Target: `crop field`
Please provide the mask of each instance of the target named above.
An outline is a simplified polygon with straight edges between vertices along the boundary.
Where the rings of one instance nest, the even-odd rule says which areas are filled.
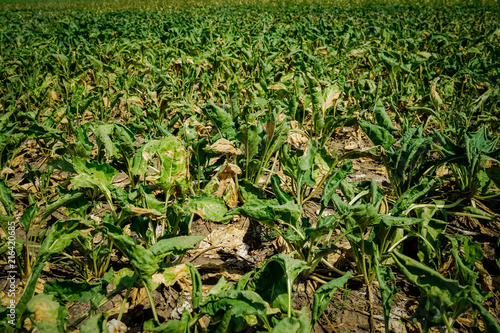
[[[0,332],[117,332],[273,332],[277,333],[330,332],[500,332],[500,7],[496,1],[428,1],[418,6],[412,1],[305,1],[225,0],[154,1],[2,0],[0,10]]]

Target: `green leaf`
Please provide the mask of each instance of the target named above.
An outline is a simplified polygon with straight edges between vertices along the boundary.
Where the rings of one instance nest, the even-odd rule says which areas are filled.
[[[268,161],[283,145],[288,138],[289,131],[289,127],[288,122],[284,121],[277,124],[277,125],[274,129],[272,137],[270,139],[266,138],[266,143],[267,149],[264,153],[262,157],[263,161]]]
[[[66,193],[61,196],[56,200],[48,203],[44,210],[42,214],[41,219],[43,221],[48,217],[55,211],[61,207],[63,206],[67,206],[76,201],[84,196],[84,193],[79,191],[71,191],[73,192]]]
[[[123,158],[129,160],[135,151],[135,138],[133,133],[128,128],[121,124],[113,122],[114,123],[96,123],[93,127],[98,147],[104,147],[106,150],[106,157],[109,159],[118,159]]]
[[[94,145],[89,139],[88,134],[87,136],[86,126],[82,125],[76,128],[76,139],[74,142],[70,142],[67,147],[68,147],[67,152],[72,155],[84,158],[88,158],[92,152]]]
[[[37,203],[34,203],[24,210],[23,214],[19,220],[20,225],[21,225],[26,233],[28,233],[30,229],[31,224],[34,222],[38,214],[38,207]]]
[[[89,228],[80,219],[71,219],[70,220],[58,221],[52,225],[48,234],[39,248],[38,256],[36,262],[41,263],[45,262],[55,255],[61,252],[72,243],[74,239],[81,235],[82,235],[80,230]]]
[[[149,320],[144,322],[143,329],[145,331],[149,331],[165,333],[185,333],[189,332],[189,323],[191,319],[191,316],[187,310],[184,310],[180,321],[170,319],[165,323],[158,326],[155,326],[154,320]]]
[[[298,164],[298,168],[301,172],[301,177],[302,184],[306,184],[313,187],[316,183],[312,176],[313,176],[313,171],[315,163],[315,158],[318,152],[317,148],[311,144],[304,154],[299,160]]]
[[[377,99],[373,112],[378,125],[383,128],[389,131],[395,131],[398,130],[394,127],[390,118],[385,111],[384,105],[382,103],[381,99]]]
[[[377,209],[370,204],[366,204],[362,205],[355,206],[352,210],[352,218],[356,221],[363,234],[367,227],[377,224],[381,220]]]
[[[6,186],[3,181],[0,181],[0,202],[2,203],[3,209],[0,210],[0,226],[8,236],[9,232],[9,226],[13,227],[13,212],[15,203],[13,198],[11,189]]]
[[[258,199],[264,199],[266,198],[266,194],[264,190],[260,187],[256,185],[255,185],[248,180],[246,179],[241,179],[243,180],[239,180],[238,186],[242,197],[246,201]]]
[[[254,219],[262,223],[272,226],[274,226],[274,222],[278,219],[294,225],[296,225],[302,213],[301,206],[290,202],[280,205],[277,200],[250,200],[242,206],[231,210],[226,214],[239,215],[243,215]]]
[[[208,292],[206,296],[210,295],[211,294],[216,294],[223,291],[227,290],[231,285],[224,277],[225,276],[222,276],[217,283],[217,284],[212,287]]]
[[[391,215],[396,216],[400,215],[401,213],[415,203],[418,203],[418,199],[425,196],[434,186],[436,183],[435,179],[428,180],[424,178],[421,183],[416,185],[412,187],[401,195],[394,204],[393,208],[391,210]]]
[[[500,332],[500,326],[496,321],[495,317],[488,311],[479,303],[473,301],[472,304],[474,309],[480,313],[482,317],[484,326],[484,329],[486,333],[495,333]]]
[[[378,146],[382,146],[386,151],[397,141],[392,135],[389,130],[381,126],[373,124],[367,121],[359,121],[359,124],[368,137],[372,141],[374,145]]]
[[[142,149],[142,153],[139,159],[142,157],[145,161],[133,169],[136,175],[143,175],[147,170],[146,164],[153,164],[153,156],[159,158],[161,165],[160,170],[160,174],[157,180],[167,194],[170,195],[173,193],[175,186],[179,186],[182,190],[188,187],[189,171],[188,167],[189,157],[187,152],[181,141],[179,141],[176,137],[169,135],[160,140],[152,140],[145,144]]]
[[[290,317],[284,319],[278,322],[274,328],[273,327],[272,333],[304,333],[311,332],[312,326],[307,315],[307,309],[305,306],[300,312],[298,318]]]
[[[201,278],[199,273],[193,264],[187,262],[186,265],[189,268],[191,277],[192,285],[192,298],[193,308],[196,312],[198,310],[202,301],[203,296],[202,293],[202,283]]]
[[[423,296],[416,311],[412,317],[422,325],[422,329],[426,331],[430,327],[443,324],[443,313],[448,317],[452,314],[456,319],[467,307],[460,307],[462,311],[458,311],[455,307],[459,308],[459,305],[464,303],[468,305],[467,289],[459,285],[458,281],[450,279],[444,277],[436,271],[421,263],[396,251],[389,253],[400,270],[410,282],[416,285],[422,292]]]
[[[278,254],[266,260],[255,272],[253,279],[249,282],[247,288],[256,292],[267,302],[272,306],[280,308],[283,311],[289,311],[289,301],[292,296],[291,286],[300,273],[305,270],[310,268],[304,261],[292,258],[288,255],[282,254]]]
[[[106,223],[102,226],[107,230],[107,235],[130,262],[134,269],[143,280],[150,281],[153,274],[157,271],[159,267],[156,261],[154,254],[150,251],[139,245],[137,245],[131,237],[124,233],[122,229],[108,223]]]
[[[134,281],[134,271],[131,269],[126,267],[119,270],[115,275],[114,273],[113,285],[114,285],[116,289],[120,289],[129,288],[130,286]]]
[[[259,151],[259,146],[262,141],[262,139],[259,133],[258,127],[254,125],[248,124],[243,124],[239,129],[238,133],[237,138],[245,147],[244,156],[249,162]]]
[[[108,123],[106,124],[102,123],[97,123],[93,129],[98,146],[100,150],[104,147],[106,151],[106,157],[109,159],[113,158],[118,153],[118,149],[115,145],[111,136],[113,132],[114,128],[114,123]]]
[[[4,181],[0,181],[0,201],[3,205],[3,209],[7,214],[8,215],[4,215],[2,211],[2,216],[12,217],[12,216],[14,209],[15,204],[14,200],[12,196],[12,190],[8,187],[5,185]]]
[[[280,184],[281,186],[281,181],[277,175],[273,174],[271,177],[271,182],[273,191],[276,197],[280,204],[285,204],[288,202],[293,202],[293,197],[289,196],[285,191],[281,189]]]
[[[499,189],[500,187],[500,167],[490,167],[485,170],[488,176],[495,184]]]
[[[83,188],[99,188],[103,193],[107,201],[111,203],[111,194],[109,188],[114,178],[119,172],[106,163],[100,164],[94,161],[92,162],[88,162],[80,158],[73,158],[73,166],[77,174],[71,181],[74,189]]]
[[[330,231],[335,230],[340,221],[339,217],[334,215],[329,215],[323,218],[319,218],[316,227],[307,227],[303,228],[305,234],[309,236],[309,238],[313,240],[317,239],[322,236],[330,233]]]
[[[83,282],[78,282],[70,280],[64,280],[57,279],[45,283],[44,288],[44,293],[52,295],[56,297],[58,301],[63,302],[70,302],[74,301],[81,302],[85,302],[90,300],[98,294],[101,290],[101,282],[96,282],[90,283],[85,281]]]
[[[16,327],[20,329],[22,325],[21,318],[23,318],[28,302],[32,299],[34,294],[38,279],[45,265],[45,262],[41,262],[36,264],[32,270],[32,272],[26,284],[22,295],[16,306]]]
[[[231,307],[228,311],[224,312],[224,313],[221,320],[220,319],[219,324],[216,330],[215,329],[215,333],[231,333],[230,327],[232,316],[232,311]]]
[[[79,329],[80,333],[106,333],[108,332],[108,328],[106,323],[109,316],[107,313],[101,313],[99,314],[94,316],[89,319],[82,324]]]
[[[339,187],[341,182],[350,174],[354,172],[352,168],[352,161],[346,161],[340,168],[336,170],[331,177],[327,180],[323,189],[323,193],[321,196],[321,204],[326,207]]]
[[[149,250],[155,257],[158,262],[163,260],[164,257],[171,254],[175,255],[179,255],[183,254],[187,251],[194,248],[196,244],[204,238],[203,236],[178,236],[173,238],[163,239],[158,241],[149,248]]]
[[[209,100],[206,108],[205,113],[209,119],[213,122],[222,136],[223,137],[228,140],[234,140],[236,136],[236,128],[231,115],[223,109],[214,104],[213,100]]]
[[[464,245],[463,250],[465,258],[466,263],[471,264],[473,264],[482,260],[484,256],[484,254],[482,250],[481,245],[471,240],[467,237],[458,234],[454,236],[458,240]]]
[[[221,198],[211,195],[203,194],[198,197],[190,197],[186,204],[186,209],[192,213],[195,213],[204,219],[204,220],[216,222],[228,222],[229,218],[226,216],[227,210],[226,206],[224,202]]]
[[[335,292],[338,288],[343,288],[348,281],[352,275],[349,271],[340,278],[334,279],[323,285],[315,291],[312,311],[312,315],[311,322],[314,324],[319,318],[326,308],[330,302]]]
[[[114,144],[117,145],[123,157],[127,159],[131,158],[136,149],[135,148],[135,138],[133,133],[128,128],[121,124],[117,123],[113,123],[115,128],[113,134]]]
[[[390,313],[392,305],[393,300],[398,290],[395,285],[396,280],[394,275],[391,269],[387,266],[381,267],[378,259],[378,255],[374,256],[375,261],[374,264],[374,268],[379,285],[381,293],[382,302],[384,314],[385,332],[389,333],[389,325]],[[395,281],[391,284],[388,284],[387,281]]]
[[[231,310],[233,317],[239,317],[243,319],[247,322],[250,321],[249,325],[255,324],[251,316],[257,316],[269,326],[267,319],[267,315],[276,312],[270,308],[268,303],[263,300],[260,295],[253,291],[245,290],[229,290],[215,294],[208,295],[201,306],[201,313],[207,314],[213,316]]]
[[[51,127],[48,125],[41,123],[39,124],[33,124],[28,128],[27,133],[29,137],[39,139],[45,138],[49,139],[54,138],[58,138],[62,141],[63,136],[64,132]]]

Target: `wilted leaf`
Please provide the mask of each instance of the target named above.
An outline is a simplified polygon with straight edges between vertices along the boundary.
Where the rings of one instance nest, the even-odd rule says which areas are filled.
[[[26,308],[29,314],[29,318],[40,333],[66,332],[65,327],[66,318],[69,314],[69,313],[66,307],[61,305],[55,300],[53,295],[47,295],[42,293],[33,297],[28,303]]]
[[[312,316],[311,320],[313,324],[316,322],[324,311],[330,302],[335,292],[338,288],[343,288],[346,283],[351,275],[348,271],[344,276],[334,279],[323,285],[315,291],[312,312]]]

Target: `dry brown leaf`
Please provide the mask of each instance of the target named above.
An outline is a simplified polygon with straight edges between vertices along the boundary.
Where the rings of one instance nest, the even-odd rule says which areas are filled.
[[[152,280],[152,282],[159,284],[164,284],[166,287],[167,283],[167,282],[165,278],[164,274],[158,273],[156,273],[151,276]]]
[[[0,172],[0,178],[2,178],[7,174],[14,174],[14,171],[10,168],[7,167],[3,168]]]
[[[358,139],[358,141],[362,140],[362,136],[363,132],[359,124],[356,124],[354,127],[354,135],[357,141]]]
[[[291,250],[289,246],[283,238],[284,237],[278,236],[272,243],[276,250],[280,253],[289,253]]]
[[[480,262],[476,262],[475,265],[479,274],[480,279],[480,283],[483,291],[491,292],[495,290],[495,288],[493,285],[493,280],[491,276],[484,268],[482,263]]]
[[[93,113],[89,110],[85,110],[83,114],[83,118],[87,120],[88,119],[92,119],[93,117]]]
[[[443,104],[443,103],[442,99],[440,95],[437,91],[437,83],[439,80],[439,78],[437,78],[431,87],[430,95],[433,103],[439,105],[439,106]]]
[[[159,103],[157,98],[157,94],[154,90],[153,92],[150,92],[149,95],[157,107],[160,107],[160,103]]]
[[[387,176],[387,171],[385,167],[381,166],[379,167],[370,167],[369,170],[373,171],[375,173],[380,175]]]
[[[57,318],[54,317],[49,314],[51,309],[49,303],[48,305],[45,301],[41,301],[35,300],[34,303],[35,310],[34,314],[34,318],[33,318],[35,322],[47,321],[52,322],[56,322]]]
[[[214,150],[220,153],[222,153],[234,155],[241,155],[242,153],[240,149],[233,146],[235,142],[222,138],[218,140],[210,147]]]
[[[286,86],[281,83],[275,83],[277,84],[270,85],[266,88],[269,90],[286,90]]]
[[[223,167],[223,170],[217,174],[218,189],[212,194],[225,199],[227,205],[231,208],[235,208],[238,203],[238,195],[236,185],[234,179],[235,175],[241,174],[241,169],[236,165],[230,163],[226,163]]]
[[[110,106],[110,102],[107,96],[103,96],[102,100],[103,104],[103,105],[105,108],[109,108]]]
[[[60,97],[59,93],[53,90],[52,90],[47,93],[48,100],[49,99],[51,101],[56,101],[60,99]]]
[[[117,174],[113,180],[112,185],[115,186],[122,188],[128,187],[127,186],[131,183],[127,174],[123,172],[122,172],[118,174]]]
[[[208,273],[206,274],[207,278],[213,278],[218,279],[222,276],[226,278],[227,280],[232,281],[237,281],[243,277],[245,275],[236,273],[230,273],[225,270],[222,270],[222,271],[215,273]],[[206,290],[207,292],[212,288],[208,286],[207,285]]]
[[[293,130],[298,130],[298,121],[292,120],[294,121],[290,121],[289,124],[290,128]]]
[[[309,139],[307,135],[303,131],[299,130],[292,130],[289,135],[287,141],[294,149],[303,149],[306,144],[308,143]]]
[[[128,331],[128,327],[122,322],[118,320],[113,318],[106,323],[108,329],[108,333],[124,333]]]
[[[438,177],[442,177],[446,175],[451,173],[451,171],[447,168],[446,164],[444,164],[438,168],[436,172],[436,176]]]
[[[168,268],[170,271],[174,273],[175,277],[171,283],[172,284],[176,283],[177,282],[182,279],[185,279],[188,275],[188,271],[185,264],[181,264],[179,265],[173,266]]]
[[[142,208],[130,205],[129,204],[129,208],[133,215],[138,216],[145,216],[152,220],[157,220],[166,218],[167,217],[163,214],[162,214],[155,210],[151,209]]]
[[[139,289],[137,288],[132,288],[130,295],[131,303],[130,308],[133,308],[140,304],[145,300],[148,298],[147,293],[144,287]]]
[[[11,166],[14,168],[18,167],[19,165],[23,163],[24,159],[24,157],[25,153],[20,155],[19,155],[15,157],[12,161]]]
[[[193,104],[192,108],[197,114],[202,115],[203,115],[203,113],[201,109],[201,108],[194,104]]]
[[[132,96],[127,99],[127,104],[136,104],[143,107],[144,103],[140,97],[136,96]]]
[[[344,146],[344,149],[347,150],[353,150],[359,148],[358,143],[354,141],[349,141],[351,142],[347,142]]]
[[[229,197],[226,199],[226,203],[229,208],[232,209],[237,207],[238,203],[238,194],[236,186],[236,185],[233,180],[228,186]]]
[[[233,225],[232,225],[222,229],[215,230],[204,239],[208,243],[212,246],[222,247],[226,247],[231,249],[235,249],[239,247],[243,242],[243,238],[246,234],[246,230]]]

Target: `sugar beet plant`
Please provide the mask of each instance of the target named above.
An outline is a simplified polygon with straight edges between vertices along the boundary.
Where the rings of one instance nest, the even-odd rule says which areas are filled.
[[[249,330],[275,332],[308,332],[314,329],[337,289],[347,287],[353,279],[365,285],[372,302],[378,282],[387,332],[398,280],[404,278],[421,292],[419,304],[410,319],[424,331],[439,325],[452,333],[464,314],[472,314],[471,329],[499,332],[498,319],[487,311],[493,288],[486,289],[483,276],[498,274],[498,258],[486,257],[477,240],[453,234],[449,225],[465,220],[486,229],[498,222],[500,187],[498,85],[498,8],[481,6],[438,9],[428,6],[327,7],[313,1],[306,6],[284,3],[195,8],[129,11],[70,10],[64,11],[2,10],[0,14],[0,204],[1,254],[13,257],[23,283],[17,302],[15,326],[3,319],[9,310],[1,306],[0,328],[6,331],[64,332],[78,327],[81,332],[105,332],[113,320],[123,321],[134,288],[144,289],[151,309],[142,324],[144,330],[167,332],[231,332]],[[244,215],[286,243],[285,252],[271,256],[233,283],[222,278],[206,293],[198,270],[184,258],[203,237],[191,233],[194,221],[225,223]],[[192,311],[184,310],[180,320],[163,320],[156,310],[155,292],[176,283],[179,272],[191,277]],[[360,158],[382,161],[387,175],[387,184],[374,181],[355,182],[350,176],[360,168]],[[351,271],[343,271],[327,260],[345,239],[350,245]],[[292,300],[301,284],[313,286],[311,308],[295,309]],[[102,305],[119,293],[123,298],[115,317],[99,312]],[[69,323],[68,307],[75,302],[90,304],[90,311]],[[56,265],[65,265],[72,279],[44,279]],[[11,224],[16,224],[14,249],[7,242]],[[347,139],[362,148],[333,148]],[[331,270],[330,281],[318,270]],[[39,308],[49,309],[42,317]],[[487,261],[489,272],[482,268]]]

